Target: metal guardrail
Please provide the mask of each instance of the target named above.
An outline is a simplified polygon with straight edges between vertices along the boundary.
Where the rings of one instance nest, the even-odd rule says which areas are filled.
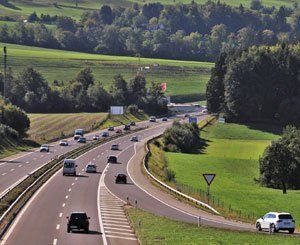
[[[208,209],[214,213],[218,215],[220,214],[219,212],[209,205],[196,199],[181,192],[171,187],[165,183],[161,181],[152,174],[150,172],[148,169],[148,160],[151,154],[151,152],[149,148],[149,143],[155,139],[161,136],[162,135],[160,135],[153,138],[147,142],[146,147],[147,152],[146,155],[143,160],[143,165],[146,172],[154,181],[169,191],[187,200],[200,206],[204,207]]]
[[[52,171],[55,170],[53,174],[57,172],[56,168],[59,168],[66,156],[71,157],[75,157],[79,155],[95,148],[103,144],[112,140],[126,135],[134,132],[142,130],[147,127],[138,129],[127,132],[119,135],[115,135],[106,139],[91,143],[83,146],[61,155],[56,157],[50,161],[44,164],[23,178],[18,181],[2,193],[0,199],[1,200],[12,191],[25,181],[44,167],[45,167],[49,164],[54,163],[54,165],[52,166],[43,173],[27,187],[22,192],[9,206],[0,217],[0,225],[6,219],[9,214],[13,211],[12,215],[7,221],[2,228],[0,226],[0,238],[2,237],[16,216],[24,206],[34,193],[40,186],[37,186],[37,189],[33,191],[31,195],[19,205],[16,210],[13,210],[24,196],[28,194],[39,182],[43,181],[43,178]],[[57,163],[53,162],[57,160]],[[40,184],[43,185],[43,182]]]

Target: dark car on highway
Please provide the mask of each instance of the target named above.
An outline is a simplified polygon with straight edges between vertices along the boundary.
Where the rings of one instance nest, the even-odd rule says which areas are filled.
[[[108,129],[108,131],[114,131],[114,127],[112,126],[111,125]]]
[[[110,163],[117,163],[117,157],[115,156],[109,156],[107,162]]]
[[[136,126],[136,124],[133,120],[130,124],[132,126]]]
[[[90,217],[88,217],[86,213],[82,212],[75,212],[71,213],[70,217],[67,217],[68,221],[67,227],[67,231],[68,233],[73,231],[74,230],[82,230],[87,233],[89,232],[89,221]]]
[[[116,132],[117,134],[122,133],[122,130],[121,129],[117,129]]]
[[[102,137],[109,137],[109,133],[107,132],[103,132],[102,135]]]
[[[124,130],[130,130],[130,125],[124,125]]]
[[[87,138],[81,137],[76,141],[79,143],[86,143],[86,139]]]
[[[124,174],[119,174],[116,176],[115,183],[118,184],[120,183],[127,184],[127,176]]]

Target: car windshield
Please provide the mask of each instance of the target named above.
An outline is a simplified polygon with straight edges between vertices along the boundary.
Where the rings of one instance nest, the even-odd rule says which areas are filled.
[[[42,147],[48,147],[48,145],[42,145]]]
[[[84,213],[74,213],[72,214],[71,215],[71,219],[78,219],[82,220],[83,219],[87,219],[87,215]]]
[[[293,219],[293,217],[289,214],[281,214],[280,216],[279,214],[279,219]]]

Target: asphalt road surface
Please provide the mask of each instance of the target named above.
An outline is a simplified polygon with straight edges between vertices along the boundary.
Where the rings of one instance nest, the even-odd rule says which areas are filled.
[[[230,229],[253,231],[254,229],[252,225],[227,220],[219,216],[213,215],[179,201],[150,183],[148,178],[143,175],[141,165],[144,154],[144,143],[152,137],[161,134],[172,122],[166,122],[152,123],[150,128],[135,133],[139,138],[139,142],[130,142],[131,135],[127,135],[104,144],[80,156],[76,160],[78,176],[74,177],[62,176],[62,171],[58,171],[31,199],[23,209],[5,235],[1,244],[131,244],[137,244],[137,240],[132,231],[122,208],[123,204],[128,201],[133,205],[137,205],[138,207],[169,218],[193,223],[197,223],[201,216],[201,224]],[[67,233],[67,216],[74,211],[86,212],[90,218],[90,230],[89,234],[81,233]],[[115,176],[119,173],[128,174],[128,184],[115,184]],[[98,172],[93,174],[87,174],[84,169],[86,164],[91,162],[96,164]],[[116,155],[118,159],[118,164],[107,164],[107,155]],[[109,148],[115,143],[119,144],[120,151],[113,151]],[[143,123],[149,125],[148,121]],[[206,116],[202,115],[200,119]]]

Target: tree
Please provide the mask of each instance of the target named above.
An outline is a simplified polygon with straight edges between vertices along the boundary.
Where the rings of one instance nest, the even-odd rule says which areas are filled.
[[[261,10],[259,9],[263,8],[263,6],[261,0],[252,0],[250,6],[251,9],[256,10]]]
[[[39,20],[39,19],[35,11],[33,13],[28,16],[27,21],[30,22],[35,22]]]
[[[103,5],[100,10],[99,14],[101,19],[104,24],[108,25],[112,24],[112,23],[114,19],[114,15],[110,6],[106,5]]]
[[[89,86],[87,93],[90,99],[91,105],[95,111],[108,111],[112,101],[111,95],[104,89],[102,84],[99,82],[97,82],[92,85]]]
[[[58,16],[56,23],[58,29],[61,29],[65,31],[69,31],[74,33],[76,30],[76,24],[74,20],[70,17],[64,16]]]
[[[281,138],[276,141],[272,142],[271,146],[268,146],[263,155],[259,161],[260,165],[261,183],[268,187],[277,188],[281,188],[284,194],[286,194],[288,188],[296,189],[300,188],[299,177],[300,179],[300,131],[293,127],[287,127],[284,132]]]
[[[138,74],[129,82],[128,87],[130,99],[130,104],[135,104],[139,106],[140,107],[142,107],[143,102],[144,104],[144,98],[145,100],[147,90],[146,89],[146,80],[144,76],[139,74]]]
[[[85,68],[79,72],[76,77],[76,81],[78,81],[81,85],[82,83],[82,88],[85,90],[87,90],[90,85],[93,85],[95,80],[93,74],[92,75],[92,70],[89,68]]]
[[[147,94],[146,103],[143,109],[147,112],[152,114],[159,115],[163,115],[167,113],[168,111],[167,102],[168,104],[168,102],[161,88],[161,85],[158,83],[152,82],[150,86],[149,90]]]

